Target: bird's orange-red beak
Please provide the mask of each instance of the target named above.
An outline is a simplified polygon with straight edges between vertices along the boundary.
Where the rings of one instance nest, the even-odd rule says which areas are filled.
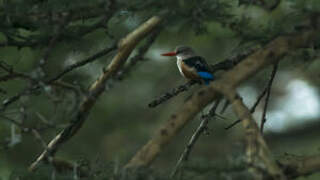
[[[160,54],[163,56],[176,56],[176,52],[167,52],[169,53]]]

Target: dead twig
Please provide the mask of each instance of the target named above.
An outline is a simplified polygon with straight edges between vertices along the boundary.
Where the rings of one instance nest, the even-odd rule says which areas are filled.
[[[267,85],[267,91],[264,107],[262,115],[261,123],[260,128],[261,135],[263,133],[264,125],[266,121],[266,116],[267,108],[270,96],[272,84],[278,68],[278,63],[273,66],[273,70],[271,74],[270,79]]]
[[[250,112],[251,114],[255,112],[256,108],[262,99],[265,95],[267,93],[270,82],[271,79],[270,79],[264,89],[261,93],[257,98],[256,102],[254,104],[250,109]],[[230,125],[224,128],[227,130],[233,127],[240,122],[241,122],[241,119],[237,119],[237,120],[230,124]],[[272,71],[271,78],[273,73]]]
[[[180,157],[177,163],[174,168],[173,173],[172,171],[171,178],[172,178],[175,176],[178,171],[180,166],[186,161],[187,161],[190,154],[195,144],[199,138],[208,128],[209,119],[214,118],[216,110],[221,100],[221,99],[222,98],[218,99],[217,100],[209,111],[209,113],[202,116],[201,117],[201,122],[199,126],[196,130],[194,134],[192,136]]]

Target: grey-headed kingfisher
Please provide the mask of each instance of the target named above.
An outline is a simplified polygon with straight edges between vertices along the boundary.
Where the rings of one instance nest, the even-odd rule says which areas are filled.
[[[185,46],[180,46],[176,47],[175,51],[162,54],[160,55],[165,56],[176,56],[177,60],[177,65],[180,72],[182,76],[188,79],[193,80],[201,81],[208,85],[210,81],[214,80],[214,77],[210,70],[210,68],[208,64],[205,60],[205,59],[195,53],[191,47]]]

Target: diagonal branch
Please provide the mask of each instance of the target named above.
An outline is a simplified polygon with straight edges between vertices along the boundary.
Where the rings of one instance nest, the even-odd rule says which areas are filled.
[[[138,53],[133,57],[129,59],[129,61],[126,66],[125,66],[115,75],[115,79],[119,80],[123,80],[132,70],[138,63],[139,61],[143,61],[146,60],[145,55],[148,51],[159,35],[161,31],[162,27],[158,27],[158,29],[154,30],[149,36],[146,41],[142,46],[137,49]]]
[[[119,42],[118,47],[118,52],[108,66],[103,72],[100,76],[91,86],[89,90],[89,94],[83,101],[80,105],[79,111],[76,114],[71,120],[69,125],[53,138],[46,148],[36,160],[37,161],[33,162],[29,168],[30,171],[34,171],[42,160],[46,160],[48,156],[54,155],[57,151],[60,146],[65,143],[77,133],[82,126],[84,122],[87,118],[90,111],[96,102],[96,101],[105,89],[105,87],[107,80],[113,77],[122,66],[132,51],[135,47],[143,38],[154,30],[156,26],[160,24],[161,20],[160,18],[155,16],[151,18],[132,32]]]
[[[259,130],[258,126],[254,120],[249,110],[245,105],[240,97],[236,93],[234,89],[231,89],[227,86],[222,84],[219,86],[215,86],[215,90],[216,90],[226,96],[231,103],[234,110],[236,114],[242,121],[241,121],[244,128],[246,141],[246,149],[247,161],[250,166],[252,166],[252,170],[255,170],[255,166],[262,160],[264,167],[267,171],[269,175],[275,179],[286,179],[282,171],[279,167],[274,160],[270,151],[268,147]]]

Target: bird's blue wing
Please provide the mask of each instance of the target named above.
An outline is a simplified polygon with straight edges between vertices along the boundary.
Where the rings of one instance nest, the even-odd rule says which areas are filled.
[[[206,61],[201,57],[200,56],[196,56],[183,60],[183,61],[188,67],[193,68],[197,71],[196,72],[200,78],[204,80],[205,84],[208,85],[210,81],[212,81],[214,78],[213,74],[210,72],[210,68]]]
[[[198,75],[203,79],[213,80],[214,78],[214,77],[211,73],[207,72],[197,72]]]

